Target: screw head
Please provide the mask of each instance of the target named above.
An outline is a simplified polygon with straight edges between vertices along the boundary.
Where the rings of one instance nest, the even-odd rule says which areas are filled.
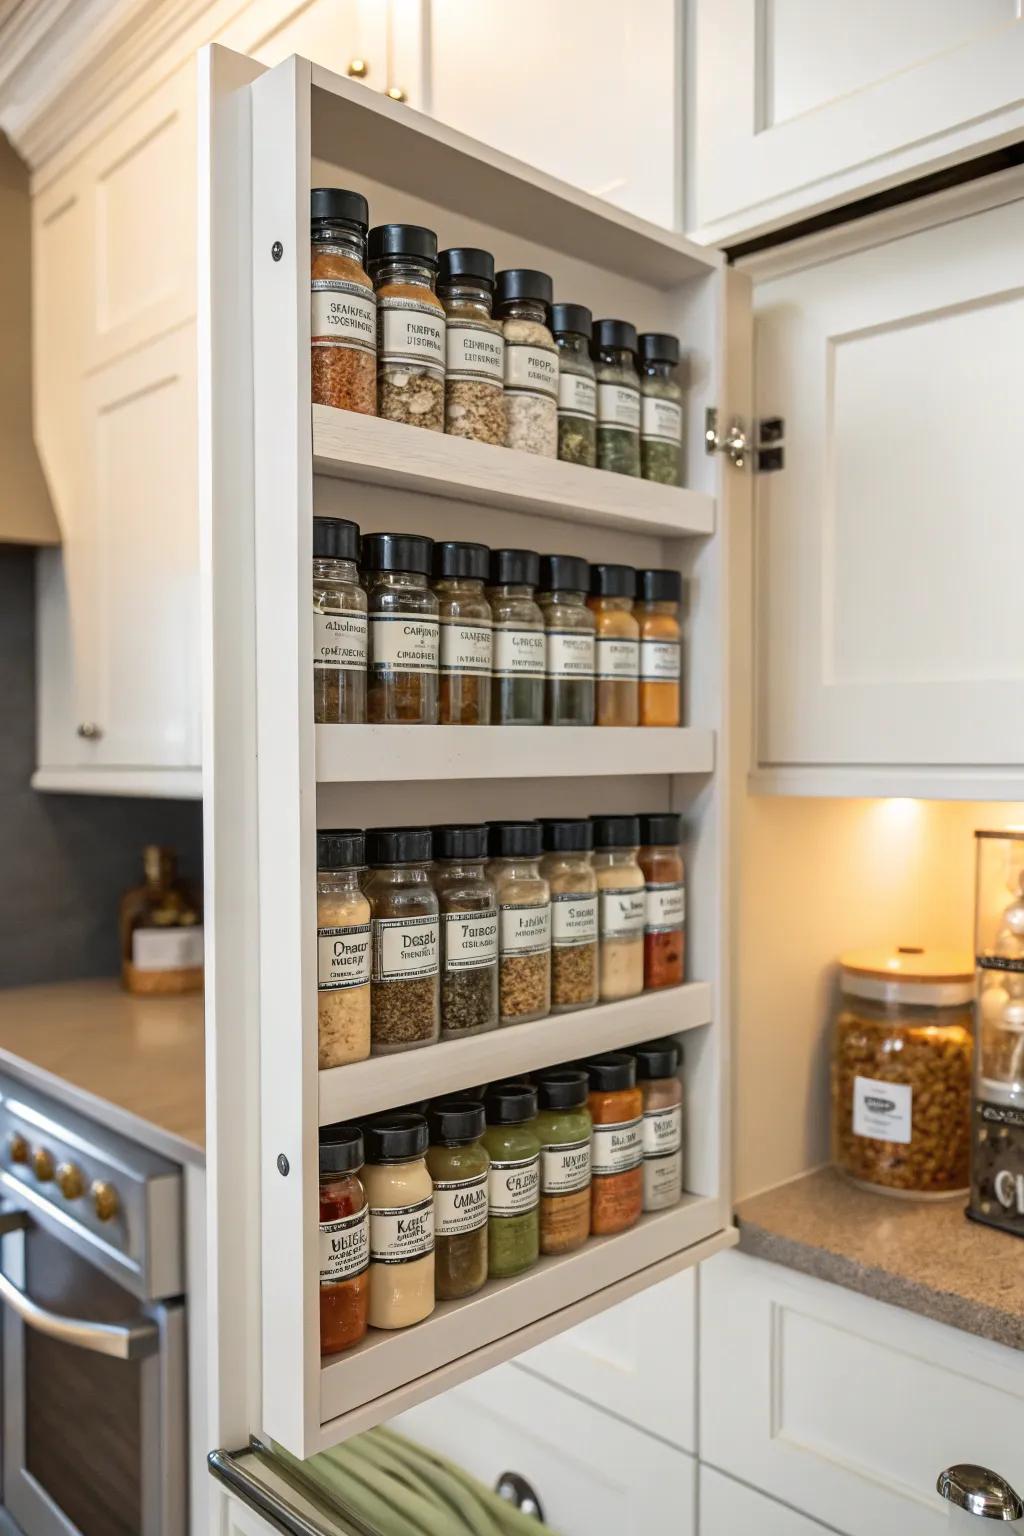
[[[276,262],[281,261],[283,254],[283,244],[279,241],[275,241],[272,246],[272,259]]]
[[[290,1164],[286,1155],[282,1153],[278,1155],[276,1162],[277,1168],[282,1177],[288,1176],[290,1169]]]

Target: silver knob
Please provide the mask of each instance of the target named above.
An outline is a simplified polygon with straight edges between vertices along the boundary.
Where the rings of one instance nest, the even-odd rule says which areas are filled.
[[[97,724],[88,722],[78,724],[77,731],[77,735],[84,740],[97,740],[101,738],[102,734],[102,728]]]
[[[957,1464],[946,1469],[940,1474],[936,1485],[938,1493],[956,1507],[978,1517],[1010,1522],[1024,1517],[1024,1502],[1008,1482],[990,1469],[974,1464]]]
[[[506,1470],[499,1478],[495,1486],[495,1492],[502,1498],[514,1506],[523,1515],[540,1523],[544,1522],[544,1515],[540,1500],[530,1483],[518,1473]]]

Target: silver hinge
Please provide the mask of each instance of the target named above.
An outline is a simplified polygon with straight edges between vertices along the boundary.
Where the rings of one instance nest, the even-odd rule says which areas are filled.
[[[784,468],[785,460],[784,438],[785,424],[781,417],[764,418],[756,424],[756,445],[752,444],[745,425],[740,417],[733,418],[724,434],[719,432],[717,408],[711,407],[706,410],[705,425],[705,444],[707,453],[725,452],[734,467],[741,469],[745,468],[753,449],[753,468],[760,473],[774,472]]]

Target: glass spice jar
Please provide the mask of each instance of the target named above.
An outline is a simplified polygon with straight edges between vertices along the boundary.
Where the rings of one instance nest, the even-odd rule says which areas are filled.
[[[639,825],[637,816],[600,816],[592,818],[594,837],[593,863],[599,895],[600,969],[600,997],[603,1002],[616,1001],[639,994],[644,986],[645,878],[637,860],[639,841]]]
[[[438,599],[440,627],[439,723],[453,725],[484,725],[491,722],[492,616],[484,588],[489,568],[489,550],[482,544],[448,541],[433,545],[434,591]]]
[[[632,567],[616,564],[592,564],[589,605],[594,613],[596,624],[595,665],[595,722],[598,726],[635,727],[639,720],[639,624],[633,610],[636,587],[636,572]]]
[[[488,850],[488,828],[483,825],[448,825],[433,829],[434,872],[433,883],[440,905],[441,959],[441,1039],[470,1037],[498,1027],[498,917],[496,888],[483,869]]]
[[[363,1136],[358,1129],[334,1125],[321,1131],[319,1146],[319,1206],[320,1350],[323,1357],[354,1347],[365,1335],[368,1323],[369,1283],[369,1230],[367,1198],[359,1175],[364,1163]]]
[[[440,1037],[439,974],[439,900],[430,882],[429,867],[433,852],[430,828],[372,828],[366,832],[366,856],[370,867],[364,890],[371,907],[372,978],[371,991],[372,1055],[391,1054],[431,1044]]]
[[[332,188],[314,188],[311,193],[311,379],[313,403],[352,410],[372,416],[376,411],[376,303],[372,282],[364,267],[368,214],[367,200],[356,192]]]
[[[488,1185],[490,1158],[482,1143],[486,1125],[483,1105],[468,1099],[458,1098],[434,1103],[428,1113],[429,1145],[426,1164],[433,1183],[435,1256],[435,1294],[438,1300],[458,1299],[476,1293],[488,1278]]]
[[[505,345],[505,386],[506,446],[553,458],[557,455],[559,366],[558,353],[548,324],[552,297],[552,282],[548,274],[526,269],[499,271],[496,281],[495,313],[501,321]]]
[[[367,589],[368,623],[368,668],[367,719],[372,723],[437,724],[438,717],[439,607],[437,595],[427,587],[432,563],[432,540],[418,535],[379,533],[362,536],[362,567]]]
[[[445,431],[450,434],[497,445],[505,442],[504,373],[504,342],[501,323],[492,318],[494,283],[494,259],[489,252],[471,248],[453,248],[441,252],[439,259],[438,293],[446,314]]]
[[[594,725],[595,616],[585,601],[589,586],[589,565],[583,558],[561,555],[548,555],[541,558],[537,602],[543,614],[545,629],[545,723],[552,725]]]
[[[585,306],[572,304],[554,304],[551,313],[551,328],[558,351],[558,459],[594,468],[597,458],[597,393],[594,364],[590,354],[592,335],[592,313]]]
[[[490,863],[487,871],[497,890],[499,917],[499,1017],[501,1026],[517,1024],[546,1016],[550,1010],[551,953],[550,948],[550,890],[538,867],[542,849],[542,831],[538,822],[502,822],[489,824]]]
[[[544,852],[539,871],[549,883],[551,904],[551,1013],[561,1013],[595,1005],[598,997],[598,901],[596,876],[592,864],[593,830],[589,819],[544,819],[541,823]]]
[[[483,1139],[490,1161],[488,1184],[488,1268],[490,1277],[499,1280],[519,1274],[533,1266],[539,1255],[539,1175],[540,1145],[536,1130],[537,1094],[533,1087],[520,1083],[505,1083],[489,1087],[485,1100],[487,1128]]]
[[[377,345],[378,414],[383,418],[440,432],[444,430],[445,368],[445,310],[435,291],[437,271],[437,239],[433,231],[415,225],[389,224],[372,228],[368,238],[368,268],[376,291],[378,336]]]
[[[682,1051],[678,1042],[670,1037],[638,1046],[632,1053],[636,1062],[636,1072],[643,1099],[643,1208],[645,1212],[667,1209],[678,1204],[682,1196],[683,1152],[683,1092],[680,1077]]]
[[[675,336],[661,333],[644,333],[639,336],[641,406],[641,471],[643,478],[663,484],[677,486],[682,484],[682,388],[678,379],[679,343]]]
[[[540,1145],[540,1252],[547,1254],[567,1253],[583,1246],[590,1234],[591,1202],[591,1145],[592,1125],[588,1105],[588,1074],[578,1069],[554,1069],[537,1076],[538,1110],[536,1129]]]
[[[609,1053],[586,1063],[590,1090],[588,1104],[593,1124],[591,1203],[591,1232],[595,1237],[623,1231],[635,1224],[643,1209],[642,1093],[636,1084],[636,1065],[633,1057],[624,1053]]]
[[[639,822],[640,847],[638,861],[645,878],[644,986],[648,991],[678,985],[684,981],[685,932],[685,870],[680,844],[682,819],[674,813],[640,815]]]
[[[680,572],[666,569],[645,569],[636,572],[637,601],[633,610],[639,624],[639,722],[641,726],[674,727],[681,723],[680,675],[681,671],[681,629],[679,615],[682,596],[682,580]]]
[[[317,723],[362,723],[366,721],[367,595],[359,583],[357,566],[361,536],[357,524],[344,519],[313,517],[313,638],[314,718]]]
[[[398,1329],[420,1322],[433,1311],[435,1303],[435,1272],[433,1186],[425,1161],[428,1145],[428,1125],[421,1115],[403,1112],[383,1115],[368,1123],[363,1130],[366,1160],[362,1175],[369,1207],[369,1324],[375,1328]]]
[[[368,1058],[371,1044],[370,1007],[371,948],[370,931],[370,906],[360,887],[360,877],[365,866],[364,833],[353,830],[326,830],[317,832],[318,1039],[318,1066],[322,1070]]]
[[[613,472],[640,477],[640,384],[637,369],[638,338],[634,325],[620,320],[604,319],[595,322],[593,328],[593,347],[597,385],[597,467]]]
[[[544,717],[545,669],[546,651],[543,613],[533,597],[539,578],[539,557],[535,551],[516,549],[494,549],[490,557],[490,582],[487,593],[493,617],[493,674],[491,720],[496,725],[541,725]]]

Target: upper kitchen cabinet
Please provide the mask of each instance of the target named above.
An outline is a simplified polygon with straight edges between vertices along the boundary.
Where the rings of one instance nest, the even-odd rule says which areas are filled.
[[[1024,128],[1024,23],[1017,0],[866,0],[853,7],[842,0],[692,0],[688,76],[691,95],[685,226],[697,240],[729,244],[1019,139]]]
[[[289,0],[257,0],[237,25],[250,31],[243,51],[265,65],[271,66],[296,53],[416,107],[422,106],[424,0],[313,0],[304,4]],[[253,25],[264,25],[258,35],[253,34]]]

